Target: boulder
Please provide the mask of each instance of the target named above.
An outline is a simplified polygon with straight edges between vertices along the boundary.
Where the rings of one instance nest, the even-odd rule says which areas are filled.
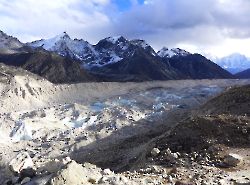
[[[21,185],[24,184],[28,183],[29,181],[30,183],[31,178],[30,177],[26,177],[21,181]]]
[[[163,151],[163,155],[164,159],[169,160],[167,161],[174,162],[177,158],[178,160],[179,155],[178,157],[178,153],[172,153],[170,149],[169,148]]]
[[[226,155],[224,158],[224,163],[229,167],[234,167],[240,164],[243,160],[243,159],[240,155],[236,154],[231,154],[233,153]]]
[[[20,174],[21,171],[28,169],[32,169],[34,168],[34,164],[31,158],[27,152],[23,152],[19,153],[14,159],[13,158],[9,164],[10,169],[12,172]]]
[[[101,173],[101,169],[96,167],[96,166],[89,163],[85,163],[84,166],[75,162],[76,161],[71,161],[62,169],[52,178],[50,184],[53,185],[70,185],[74,184],[81,185],[88,185],[98,183],[98,182],[102,177]]]
[[[160,154],[160,150],[157,148],[153,148],[151,151],[151,155],[155,157],[159,155]]]

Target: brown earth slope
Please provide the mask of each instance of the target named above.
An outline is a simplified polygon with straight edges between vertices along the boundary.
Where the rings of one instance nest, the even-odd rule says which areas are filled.
[[[168,147],[175,151],[180,151],[191,152],[195,150],[199,150],[207,148],[215,144],[221,144],[233,147],[250,147],[249,137],[250,129],[250,116],[250,85],[246,86],[233,88],[212,99],[203,105],[199,111],[195,111],[188,119],[180,123],[172,130],[168,136],[164,137],[157,142],[157,144],[161,149]]]

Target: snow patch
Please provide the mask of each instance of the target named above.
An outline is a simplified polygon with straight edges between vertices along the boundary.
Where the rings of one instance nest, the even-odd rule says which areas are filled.
[[[120,36],[113,36],[115,37],[110,37],[106,38],[106,40],[114,44],[122,37]]]
[[[137,40],[131,40],[130,42],[134,45],[141,47],[144,49],[146,49],[151,46],[144,40],[139,40],[135,39]]]
[[[169,48],[163,47],[160,51],[159,50],[157,54],[161,57],[164,58],[171,58],[175,56],[186,56],[192,54],[188,52],[179,48],[167,49]]]

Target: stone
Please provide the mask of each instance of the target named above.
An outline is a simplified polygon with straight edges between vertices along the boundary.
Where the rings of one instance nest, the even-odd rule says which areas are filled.
[[[18,173],[19,174],[22,170],[31,168],[30,169],[34,168],[34,164],[31,158],[27,152],[23,152],[19,153],[14,159],[13,158],[9,164],[10,170],[15,173]]]
[[[107,177],[102,177],[99,181],[98,183],[100,184],[105,183],[109,180],[108,179]]]
[[[168,177],[168,180],[171,184],[173,182],[173,178],[170,174]]]
[[[176,181],[175,185],[194,185],[192,183],[188,183],[179,181]]]
[[[117,175],[113,175],[113,176],[104,177],[97,183],[102,183],[109,184],[118,185],[122,184],[126,185],[129,184],[128,181],[129,180],[125,177]]]
[[[21,185],[24,184],[28,183],[29,181],[30,183],[31,178],[30,177],[26,177],[21,181]]]
[[[26,177],[30,177],[31,178],[35,176],[36,176],[36,171],[32,168],[26,168],[28,169],[23,169],[20,173],[20,175],[19,175],[21,179],[22,179]]]
[[[240,164],[243,160],[243,159],[240,155],[236,154],[231,154],[233,153],[226,155],[224,158],[224,162],[227,166],[232,167],[234,167]]]
[[[250,185],[250,182],[239,182],[235,181],[235,185]]]
[[[178,156],[179,157],[177,153],[172,153],[170,149],[169,148],[163,151],[163,155],[164,159],[169,160],[167,161],[174,162],[177,158],[178,160]]]
[[[67,164],[72,161],[70,157],[67,157],[63,159],[63,164]]]
[[[19,181],[19,177],[14,176],[11,181],[13,183],[11,184],[15,184]]]
[[[151,155],[155,157],[159,155],[161,151],[157,148],[153,148],[151,152]]]
[[[50,173],[54,173],[60,170],[63,166],[67,164],[66,162],[64,165],[64,162],[57,159],[53,159],[55,160],[52,160],[48,162],[43,166],[43,170],[48,171]]]
[[[62,185],[60,184],[66,185],[70,185],[74,184],[81,185],[89,185],[94,184],[99,182],[102,177],[101,171],[103,171],[101,169],[96,167],[96,166],[89,163],[85,163],[84,166],[81,165],[72,160],[71,162],[70,162],[63,168],[58,172],[57,172],[56,176],[51,179],[50,184],[53,185]]]
[[[248,134],[247,129],[243,128],[242,131],[243,134],[247,134],[247,132]]]
[[[103,175],[110,175],[114,173],[109,169],[104,169],[103,171]]]

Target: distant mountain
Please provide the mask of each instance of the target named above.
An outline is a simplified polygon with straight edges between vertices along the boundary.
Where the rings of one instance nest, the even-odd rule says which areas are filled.
[[[215,60],[215,64],[216,63],[233,74],[235,74],[239,72],[243,71],[249,68],[250,68],[250,59],[243,55],[237,53],[224,57],[220,59]]]
[[[234,75],[238,78],[243,79],[250,79],[250,68],[248,69],[243,71],[236,74]]]
[[[214,79],[219,78],[217,79],[230,78],[234,78],[234,76],[227,71],[221,68],[221,67],[199,54],[189,54],[187,55],[180,55],[174,56],[168,59],[164,59],[166,60],[170,63],[171,67],[175,68],[176,69],[186,77],[184,78],[195,79]]]
[[[13,53],[18,51],[18,50],[24,46],[24,44],[20,42],[17,38],[10,36],[1,31],[0,32],[0,53]]]
[[[41,76],[45,78],[54,83],[74,83],[79,82],[96,81],[96,79],[91,75],[83,69],[82,69],[78,63],[68,58],[63,57],[56,54],[45,51],[33,51],[29,52],[10,54],[0,54],[0,62],[9,65],[20,67],[33,73]]]

